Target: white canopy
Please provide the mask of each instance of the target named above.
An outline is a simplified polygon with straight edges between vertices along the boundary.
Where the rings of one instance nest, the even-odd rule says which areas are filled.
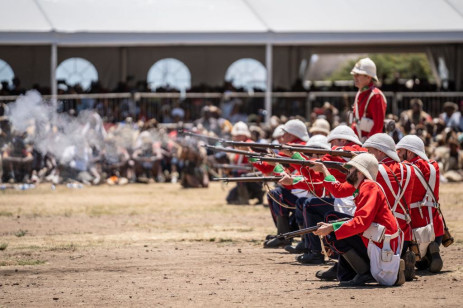
[[[48,44],[55,43],[61,46],[75,46],[186,45],[251,44],[296,45],[319,44],[323,45],[344,44],[450,43],[463,41],[463,1],[459,0],[322,0],[132,0],[0,0],[0,44]]]

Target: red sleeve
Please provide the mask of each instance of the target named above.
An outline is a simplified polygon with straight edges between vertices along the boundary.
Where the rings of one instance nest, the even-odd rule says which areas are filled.
[[[335,231],[336,239],[342,239],[363,233],[371,224],[376,216],[378,209],[377,202],[380,197],[379,189],[374,182],[363,182],[361,185],[359,195],[355,199],[356,206],[356,210],[354,214],[354,218],[343,224],[340,228]]]
[[[336,180],[337,181],[325,181],[324,180],[323,185],[328,191],[331,194],[336,198],[342,198],[349,197],[353,195],[355,191],[355,187],[350,184],[346,182],[342,183]]]
[[[384,122],[386,110],[386,102],[381,94],[376,94],[372,96],[367,109],[367,117],[372,119],[375,122],[371,130],[366,137],[369,137],[377,133],[382,133],[383,131]]]

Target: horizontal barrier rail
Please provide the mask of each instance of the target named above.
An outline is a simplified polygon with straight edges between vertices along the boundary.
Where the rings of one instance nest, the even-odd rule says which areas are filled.
[[[80,111],[86,109],[96,109],[107,122],[114,122],[123,120],[127,117],[144,120],[154,118],[160,122],[167,122],[175,121],[172,117],[172,110],[178,106],[184,111],[183,120],[190,121],[200,118],[204,106],[209,105],[217,106],[227,118],[244,119],[250,115],[263,116],[265,92],[237,92],[215,93],[154,93],[135,92],[131,93],[101,93],[67,94],[57,95],[58,107],[59,112]],[[272,92],[272,114],[277,115],[293,116],[298,115],[310,118],[311,113],[315,107],[322,107],[325,102],[331,103],[341,112],[350,109],[356,95],[356,91],[336,92]],[[384,92],[388,102],[387,113],[398,115],[403,111],[410,108],[410,99],[417,98],[422,100],[424,110],[434,117],[438,116],[443,111],[442,106],[447,100],[459,104],[463,99],[463,92]],[[19,96],[0,96],[0,102],[11,102],[16,100]],[[52,100],[52,95],[43,95],[44,100]]]

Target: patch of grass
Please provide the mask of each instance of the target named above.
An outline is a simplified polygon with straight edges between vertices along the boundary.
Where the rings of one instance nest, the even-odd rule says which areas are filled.
[[[36,245],[31,245],[27,246],[21,246],[16,248],[16,249],[21,250],[39,250],[43,247]]]
[[[46,263],[46,261],[42,260],[18,260],[17,263],[17,265],[22,265],[20,266],[29,265],[40,265]]]
[[[238,229],[235,231],[240,232],[250,232],[254,231],[254,228],[250,227],[251,228],[246,228]]]
[[[48,250],[50,251],[75,251],[77,247],[72,243],[68,244],[59,245],[54,247],[52,247]]]
[[[104,215],[111,215],[114,213],[107,208],[108,207],[102,206],[93,206],[95,207],[87,208],[87,214],[91,217],[98,217]]]
[[[14,233],[16,237],[21,237],[25,236],[28,232],[29,231],[25,230],[20,229],[20,230]]]
[[[233,242],[233,239],[225,238],[222,238],[218,239],[218,242],[221,243],[229,242]]]
[[[26,259],[24,260],[16,260],[18,261],[12,260],[4,261],[0,261],[0,266],[16,266],[37,265],[45,264],[47,262],[43,260],[30,259]]]
[[[6,249],[8,245],[7,243],[1,243],[0,246],[0,251],[2,251]]]
[[[12,212],[4,211],[0,211],[0,216],[4,216],[9,217],[13,216],[13,213]]]

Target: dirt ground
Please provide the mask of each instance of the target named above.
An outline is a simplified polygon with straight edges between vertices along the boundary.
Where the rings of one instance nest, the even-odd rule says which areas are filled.
[[[53,190],[48,183],[27,191],[4,190],[0,192],[0,292],[0,307],[109,306],[154,306],[177,307],[185,306],[228,307],[234,306],[257,307],[282,305],[299,307],[326,306],[439,306],[460,307],[463,299],[463,269],[461,260],[463,243],[463,184],[442,184],[441,201],[446,219],[456,240],[455,244],[442,250],[445,270],[436,276],[420,271],[416,280],[399,287],[368,286],[361,288],[340,288],[336,282],[321,282],[313,276],[316,271],[329,266],[303,266],[295,262],[295,257],[282,250],[267,250],[262,248],[262,241],[266,234],[275,232],[268,208],[261,206],[231,206],[225,204],[226,190],[232,188],[215,183],[208,189],[183,189],[177,184],[128,185],[121,187],[100,186],[72,189],[62,186]]]

